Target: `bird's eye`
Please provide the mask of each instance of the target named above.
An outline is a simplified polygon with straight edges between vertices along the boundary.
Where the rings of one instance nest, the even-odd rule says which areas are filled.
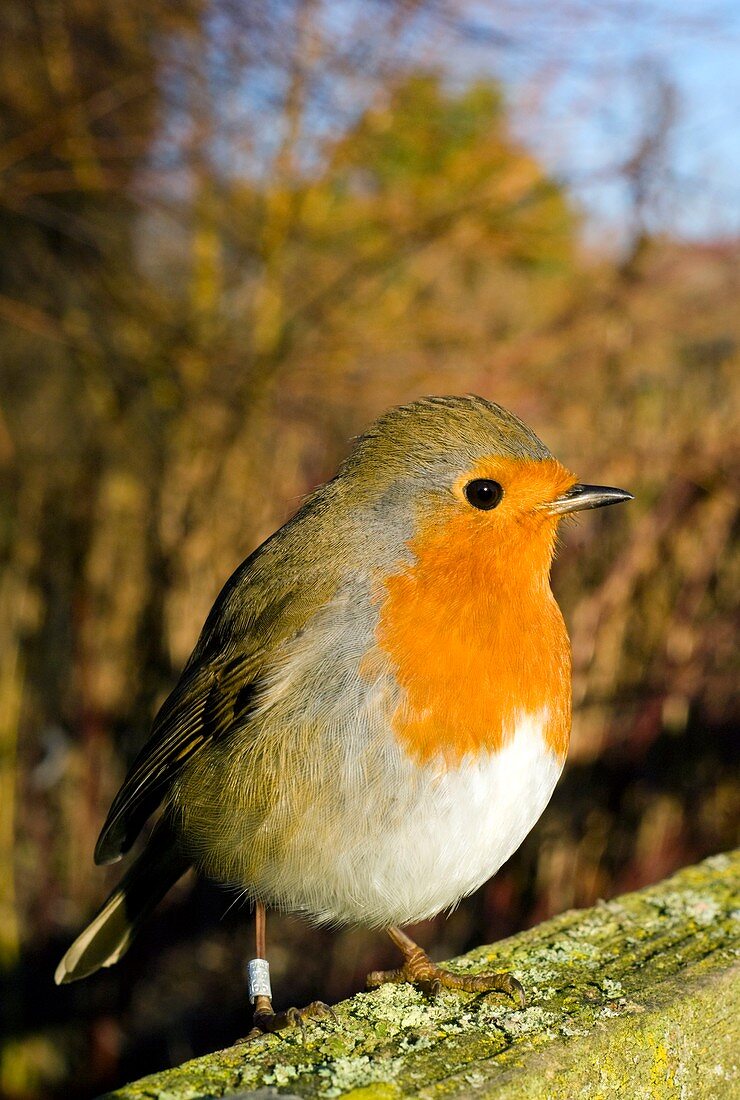
[[[490,479],[475,479],[468,483],[464,489],[465,497],[472,506],[480,510],[490,510],[496,507],[501,501],[503,497],[503,487],[497,482]]]

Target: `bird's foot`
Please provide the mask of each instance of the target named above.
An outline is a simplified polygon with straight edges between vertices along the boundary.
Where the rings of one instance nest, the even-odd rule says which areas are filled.
[[[319,1019],[328,1015],[337,1018],[333,1008],[320,1001],[315,1001],[300,1009],[293,1007],[279,1012],[275,1012],[270,998],[265,996],[257,996],[255,1003],[252,1029],[245,1038],[238,1041],[242,1043],[248,1042],[265,1034],[271,1034],[287,1028],[298,1026],[303,1028],[309,1020]]]
[[[526,1000],[523,988],[519,981],[508,972],[495,972],[478,975],[458,975],[437,966],[421,948],[414,944],[412,949],[404,950],[404,965],[396,970],[371,972],[367,977],[367,988],[372,989],[387,983],[411,983],[418,986],[431,997],[436,997],[443,988],[474,993],[501,992],[511,997],[521,1008],[525,1007]]]

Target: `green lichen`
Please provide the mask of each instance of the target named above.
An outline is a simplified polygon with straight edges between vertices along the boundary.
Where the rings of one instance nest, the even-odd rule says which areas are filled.
[[[620,1097],[641,1100],[730,1097],[740,1092],[736,1051],[740,1049],[740,927],[740,852],[714,857],[653,887],[580,912],[569,912],[493,947],[482,947],[449,964],[460,973],[509,968],[525,985],[530,1003],[518,1011],[506,997],[460,995],[444,992],[433,1003],[413,987],[389,985],[357,996],[337,1007],[337,1020],[326,1017],[306,1027],[219,1052],[146,1079],[110,1094],[110,1100],[203,1100],[269,1087],[301,1097],[350,1097],[354,1100],[392,1100],[413,1095],[432,1100],[448,1097],[491,1096],[501,1100],[570,1100]]]

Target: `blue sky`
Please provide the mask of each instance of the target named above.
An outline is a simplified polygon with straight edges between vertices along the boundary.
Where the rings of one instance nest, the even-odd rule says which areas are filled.
[[[469,35],[459,46],[459,57],[447,57],[458,77],[468,79],[472,71],[495,74],[504,80],[515,112],[516,130],[560,178],[564,179],[589,215],[591,235],[622,235],[630,205],[619,167],[630,155],[653,114],[660,86],[669,87],[674,98],[674,117],[659,170],[660,186],[649,201],[646,217],[650,228],[667,230],[692,239],[740,235],[740,0],[720,0],[703,4],[686,0],[552,0],[504,0],[467,5]]]

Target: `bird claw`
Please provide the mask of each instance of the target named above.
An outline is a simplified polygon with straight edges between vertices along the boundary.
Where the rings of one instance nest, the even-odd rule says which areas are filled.
[[[500,991],[508,994],[518,1005],[522,1009],[526,1007],[526,995],[523,986],[514,976],[509,973],[501,973],[490,976],[500,979],[501,983],[499,987]]]
[[[291,1007],[285,1010],[278,1012],[273,1011],[271,1006],[263,1007],[255,1011],[253,1019],[253,1027],[245,1037],[238,1040],[235,1045],[245,1044],[263,1036],[294,1027],[300,1027],[304,1032],[308,1022],[329,1016],[335,1023],[338,1018],[334,1008],[320,1001],[315,1001],[302,1008]]]
[[[417,948],[415,952],[406,960],[401,968],[387,971],[376,971],[369,974],[366,981],[367,989],[373,989],[388,983],[408,983],[420,986],[431,999],[437,999],[443,988],[447,989],[481,994],[495,992],[506,993],[521,1009],[526,1006],[526,998],[522,985],[514,976],[507,972],[497,972],[479,975],[456,975],[436,965],[421,949]]]

